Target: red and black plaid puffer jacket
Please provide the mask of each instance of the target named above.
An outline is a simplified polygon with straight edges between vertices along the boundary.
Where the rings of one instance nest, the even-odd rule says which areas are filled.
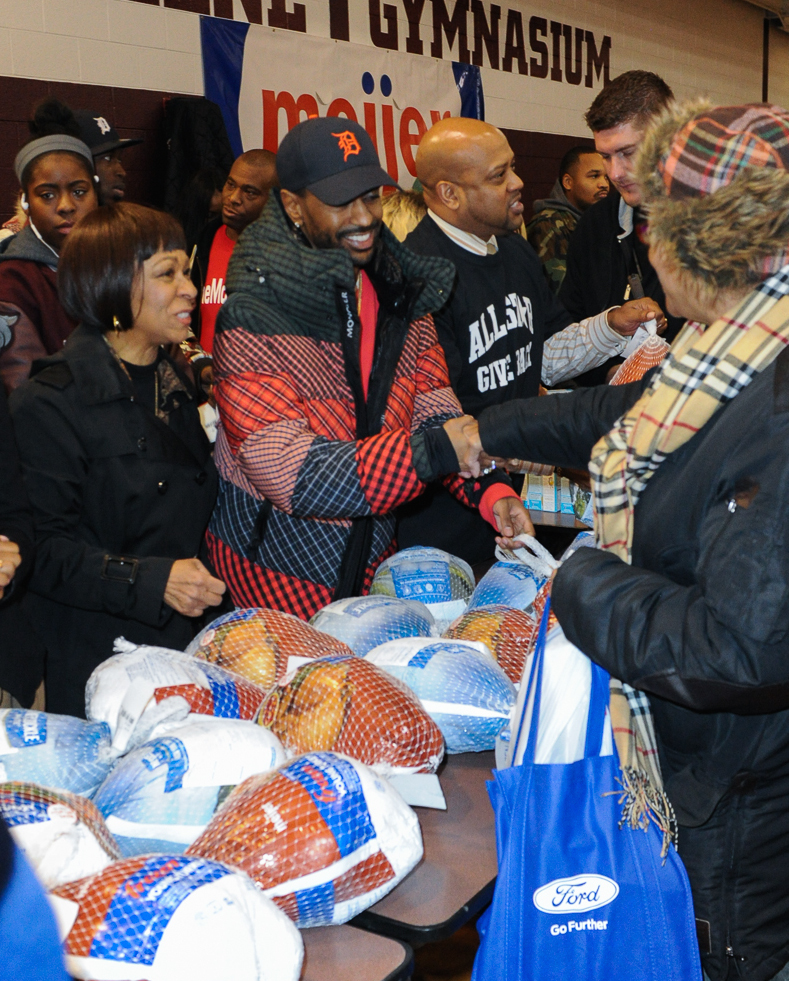
[[[244,232],[235,248],[228,272],[229,299],[218,316],[214,354],[221,425],[215,455],[222,483],[208,538],[212,559],[237,605],[274,607],[308,618],[348,586],[348,564],[356,562],[355,592],[365,592],[376,566],[393,550],[394,508],[420,494],[434,474],[426,473],[426,430],[463,413],[451,386],[430,313],[444,304],[454,273],[447,260],[415,256],[383,228],[379,254],[369,273],[381,301],[367,403],[362,394],[358,361],[359,331],[352,264],[346,250],[312,250],[288,224],[277,197],[273,195],[261,218]],[[474,504],[480,490],[456,477],[445,478],[456,496]]]

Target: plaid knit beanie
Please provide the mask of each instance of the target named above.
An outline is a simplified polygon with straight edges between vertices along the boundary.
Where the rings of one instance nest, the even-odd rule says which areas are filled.
[[[679,265],[711,286],[737,289],[755,285],[789,262],[789,111],[765,103],[717,108],[698,101],[670,107],[648,130],[640,151],[636,170],[649,218],[649,242],[660,245]]]

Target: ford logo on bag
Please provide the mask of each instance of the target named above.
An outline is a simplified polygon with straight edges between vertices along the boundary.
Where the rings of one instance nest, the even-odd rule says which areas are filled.
[[[533,893],[533,902],[537,909],[543,912],[553,914],[577,913],[593,910],[610,904],[619,894],[619,886],[615,881],[605,876],[596,874],[589,874],[554,880],[539,888]]]

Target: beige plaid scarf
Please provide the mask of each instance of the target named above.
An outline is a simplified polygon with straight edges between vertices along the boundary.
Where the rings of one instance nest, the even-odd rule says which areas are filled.
[[[789,341],[789,265],[762,283],[726,316],[705,328],[690,321],[676,339],[667,358],[640,399],[594,447],[589,467],[592,481],[595,529],[598,548],[611,551],[630,564],[635,506],[648,481],[664,460],[703,427],[720,407],[732,399],[781,353]],[[634,827],[654,819],[664,832],[664,854],[677,830],[672,808],[663,790],[651,711],[647,696],[612,678],[610,711],[623,777],[624,818]]]

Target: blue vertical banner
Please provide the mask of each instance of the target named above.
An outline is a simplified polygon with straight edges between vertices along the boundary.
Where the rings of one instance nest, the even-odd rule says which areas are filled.
[[[220,106],[231,145],[236,157],[244,151],[239,123],[239,105],[246,39],[250,24],[210,17],[201,16],[201,39],[205,97]]]
[[[475,118],[484,121],[485,117],[484,97],[480,67],[460,62],[452,62],[453,73],[461,99],[461,107],[460,116],[470,118]]]

